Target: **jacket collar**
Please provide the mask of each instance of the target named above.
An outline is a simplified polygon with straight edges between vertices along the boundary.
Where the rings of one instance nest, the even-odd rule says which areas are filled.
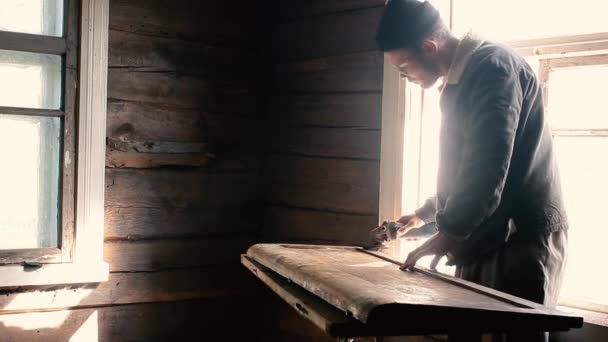
[[[470,31],[465,34],[457,46],[455,54],[449,69],[446,83],[450,85],[458,84],[460,81],[470,59],[474,52],[479,49],[484,42],[484,41]]]

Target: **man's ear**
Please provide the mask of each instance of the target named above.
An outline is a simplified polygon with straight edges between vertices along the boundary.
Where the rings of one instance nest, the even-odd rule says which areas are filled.
[[[429,39],[425,39],[422,43],[422,50],[426,55],[431,56],[435,56],[437,55],[439,46],[438,46],[437,42],[434,41]]]

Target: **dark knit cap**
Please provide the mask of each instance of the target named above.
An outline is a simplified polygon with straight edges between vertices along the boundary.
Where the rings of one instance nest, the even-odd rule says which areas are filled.
[[[379,49],[383,51],[388,51],[403,48],[409,48],[416,45],[429,36],[437,24],[440,20],[439,12],[427,1],[411,0],[389,0],[386,5],[383,13],[377,33],[376,40]]]

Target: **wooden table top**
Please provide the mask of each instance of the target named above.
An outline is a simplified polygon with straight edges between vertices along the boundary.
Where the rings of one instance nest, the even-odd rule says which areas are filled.
[[[251,247],[242,258],[242,263],[275,292],[302,314],[331,336],[375,336],[518,331],[552,331],[580,327],[582,323],[582,318],[472,283],[448,276],[417,268],[413,271],[399,271],[399,263],[381,254],[366,251],[358,247],[343,247],[308,245],[260,244]]]

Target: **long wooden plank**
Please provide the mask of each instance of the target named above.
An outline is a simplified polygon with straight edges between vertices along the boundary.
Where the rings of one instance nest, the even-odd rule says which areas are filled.
[[[357,52],[372,51],[376,50],[375,37],[376,30],[382,13],[382,8],[378,7],[356,11],[309,18],[302,20],[280,24],[276,29],[275,43],[278,48],[278,56],[280,61],[292,61],[347,54]]]
[[[345,336],[360,336],[365,335],[365,325],[329,304],[325,302],[318,297],[295,284],[288,282],[288,280],[270,270],[246,255],[241,256],[241,263],[259,279],[268,286],[280,297],[292,307],[302,316],[309,320],[318,328],[328,334],[335,336],[342,332],[348,331],[350,335],[342,335]]]
[[[303,209],[267,206],[265,210],[264,225],[264,232],[266,236],[272,237],[273,241],[289,241],[306,242],[316,241],[326,243],[346,245],[364,245],[368,243],[368,234],[371,229],[378,224],[377,215],[361,215],[343,214]]]
[[[229,113],[250,113],[257,111],[259,99],[256,94],[245,86],[239,85],[237,81],[229,83],[213,82],[197,77],[177,74],[170,72],[146,72],[130,71],[126,69],[109,69],[108,74],[108,98],[115,100],[126,100],[171,105],[179,108],[200,109],[207,111]]]
[[[255,116],[253,111],[246,112],[252,115],[236,115],[232,113],[220,114],[191,109],[182,109],[169,106],[165,104],[143,103],[109,100],[108,105],[107,124],[107,136],[117,138],[125,137],[142,140],[177,142],[206,142],[218,145],[230,145],[253,140],[258,135],[252,127],[261,128],[260,121]]]
[[[279,131],[271,142],[271,151],[293,153],[311,156],[365,159],[374,160],[379,160],[380,156],[380,131],[354,128],[299,127],[288,127]]]
[[[252,236],[238,236],[236,237],[178,240],[132,241],[107,241],[104,246],[104,260],[109,264],[111,272],[121,272],[154,271],[179,268],[188,268],[219,265],[233,265],[238,263],[238,255],[244,253],[254,240]]]
[[[271,114],[272,122],[279,126],[315,126],[341,128],[381,129],[381,113],[382,95],[378,93],[370,93],[368,94],[319,94],[274,96],[271,105]]]
[[[160,104],[152,104],[109,100],[107,104],[107,137],[114,137],[118,135],[129,134],[144,139],[181,142],[202,142],[207,140],[207,124],[206,113],[200,110],[186,109],[181,109]]]
[[[125,152],[108,149],[106,151],[106,167],[113,168],[137,168],[141,169],[148,168],[156,168],[166,166],[203,166],[208,165],[211,159],[209,154],[205,153],[151,153]]]
[[[264,6],[256,6],[253,2],[243,1],[230,2],[218,1],[202,1],[176,0],[169,3],[163,0],[150,0],[143,2],[128,0],[112,0],[110,4],[110,28],[116,30],[158,36],[176,37],[193,40],[203,40],[218,43],[227,42],[244,43],[255,37],[260,37],[269,11],[264,11]]]
[[[306,17],[316,15],[326,15],[330,13],[353,10],[358,10],[373,7],[383,6],[387,0],[305,0],[296,0],[298,1],[282,2],[279,3],[280,12],[282,17],[290,19],[293,18]]]
[[[371,215],[377,213],[379,173],[377,161],[339,160],[312,158],[299,158],[279,156],[275,156],[270,159],[268,164],[269,176],[271,184],[266,197],[269,202],[285,205],[323,210]]]
[[[360,52],[334,56],[329,56],[317,58],[287,62],[276,65],[276,71],[281,72],[302,72],[325,71],[335,69],[340,69],[347,68],[351,69],[381,67],[384,65],[384,60],[383,53],[379,51],[366,51],[364,52]]]
[[[399,271],[398,266],[369,254],[363,253],[357,248],[302,245],[275,245],[263,244],[254,246],[248,250],[247,255],[258,262],[308,290],[340,309],[352,313],[353,317],[381,331],[385,335],[498,332],[524,330],[546,331],[567,329],[582,326],[582,318],[520,299],[516,299],[517,305],[513,305],[512,295],[498,296],[499,292],[489,289],[485,291],[474,291],[455,282],[447,282],[443,279],[416,272]],[[463,317],[478,324],[474,326],[461,324]],[[402,324],[402,317],[408,317],[408,324]],[[443,322],[438,326],[437,321]]]
[[[57,286],[45,289],[13,289],[5,290],[0,298],[0,314],[23,312],[109,305],[175,301],[235,295],[249,292],[254,288],[251,277],[242,269],[222,266],[168,271],[149,273],[111,273],[108,281],[94,286],[90,285]]]
[[[250,63],[261,63],[262,55],[259,50],[244,47],[240,48],[205,44],[201,42],[183,40],[172,38],[149,36],[114,30],[109,30],[109,68],[130,68],[142,71],[174,71],[179,73],[203,76],[221,80],[234,79],[238,77],[249,79],[260,76],[262,69],[258,68],[235,68],[234,66],[246,59]]]
[[[170,207],[179,208],[219,208],[246,204],[255,205],[259,195],[259,176],[244,174],[207,174],[195,169],[191,170],[173,170],[169,169],[149,170],[137,170],[107,169],[106,174],[106,189],[105,200],[106,206],[119,207],[162,208]]]
[[[262,219],[259,207],[248,203],[240,205],[220,208],[199,208],[193,207],[181,208],[161,207],[155,208],[149,207],[145,208],[129,207],[105,207],[105,236],[106,240],[127,239],[151,239],[197,237],[237,234],[243,234],[247,235],[259,230]],[[235,213],[239,213],[239,220],[234,220]]]
[[[244,306],[252,305],[256,302],[251,297],[241,297],[208,299],[183,302],[172,302],[152,304],[137,304],[47,312],[40,312],[0,315],[0,327],[3,341],[38,342],[41,338],[45,341],[101,342],[122,341],[165,341],[175,339],[196,339],[215,338],[232,341],[254,339],[258,332],[255,328],[258,323],[256,317],[247,316],[246,312],[240,309]],[[241,329],[230,329],[235,319],[239,321]]]
[[[383,76],[383,71],[382,67],[369,67],[356,69],[348,68],[342,68],[323,71],[299,72],[283,72],[278,74],[275,81],[275,88],[279,93],[292,92],[296,93],[301,92],[378,92],[382,90]]]

